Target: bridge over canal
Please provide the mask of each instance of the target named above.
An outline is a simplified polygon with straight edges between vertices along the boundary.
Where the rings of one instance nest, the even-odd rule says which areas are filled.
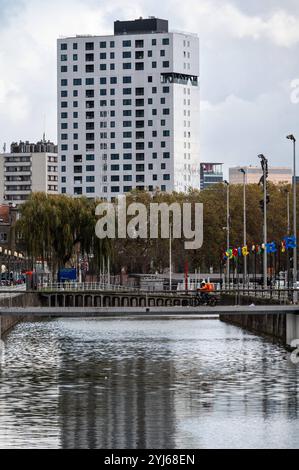
[[[295,305],[291,306],[274,305],[270,306],[221,306],[213,308],[211,307],[184,307],[180,306],[172,307],[66,307],[29,307],[25,308],[13,307],[0,308],[0,322],[2,318],[12,318],[16,317],[23,320],[29,319],[76,318],[98,318],[104,319],[113,318],[126,319],[130,318],[149,319],[162,318],[169,319],[173,318],[180,319],[218,317],[222,320],[250,329],[258,333],[267,335],[277,339],[287,345],[291,346],[294,340],[299,340],[299,307]]]
[[[55,285],[55,286],[42,286],[38,290],[21,292],[22,301],[18,302],[18,292],[6,291],[11,297],[10,301],[0,304],[0,320],[3,324],[9,317],[15,324],[20,319],[70,317],[95,318],[107,318],[111,317],[128,318],[136,317],[141,318],[157,317],[170,318],[202,318],[212,315],[223,320],[261,334],[266,334],[283,342],[290,345],[293,340],[299,340],[299,305],[286,305],[288,298],[280,293],[277,299],[273,298],[273,293],[263,293],[263,303],[277,302],[285,302],[278,305],[238,305],[210,307],[197,307],[194,302],[195,296],[184,291],[166,292],[145,291],[138,289],[132,289],[121,286],[110,286],[88,285],[87,289],[80,286]],[[238,304],[240,299],[237,294],[231,292],[230,302]],[[272,295],[267,299],[266,294]]]

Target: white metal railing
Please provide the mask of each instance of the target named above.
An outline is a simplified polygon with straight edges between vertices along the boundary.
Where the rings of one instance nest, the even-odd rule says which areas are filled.
[[[40,291],[78,291],[82,292],[93,291],[125,291],[132,292],[140,290],[137,288],[119,285],[107,284],[109,283],[89,282],[84,283],[76,282],[65,282],[63,283],[49,282],[38,283],[37,289]]]
[[[185,295],[185,291],[180,292],[176,291],[162,290],[158,291],[144,288],[134,287],[118,285],[114,285],[106,283],[90,283],[68,282],[61,283],[53,282],[45,282],[37,284],[37,289],[38,291],[47,293],[52,292],[81,292],[101,292],[105,293],[114,292],[121,292],[151,295],[174,296],[180,295]]]
[[[26,284],[22,284],[20,285],[4,286],[0,286],[0,298],[2,299],[14,297],[18,295],[25,291],[26,291]]]
[[[231,284],[228,288],[228,285],[221,287],[219,293],[229,293],[236,296],[245,296],[258,299],[271,299],[285,302],[289,301],[292,297],[293,293],[296,289],[283,287],[283,286],[276,287],[272,287],[268,286],[265,290],[263,286],[251,284],[247,286],[238,286]]]
[[[231,282],[230,284],[227,283],[223,285],[219,283],[213,283],[215,287],[215,292],[219,294],[224,293],[229,293],[233,295],[240,296],[245,296],[259,298],[270,299],[277,300],[285,302],[290,300],[290,298],[293,294],[294,289],[291,287],[288,289],[285,285],[281,284],[277,284],[271,287],[270,286],[265,290],[263,286],[250,283],[244,287],[241,283],[239,286]],[[200,283],[193,279],[188,279],[188,292],[194,292],[200,288]],[[182,281],[178,283],[177,288],[178,293],[186,290],[185,284],[186,283]],[[295,286],[295,290],[299,290],[299,286]]]
[[[0,286],[0,294],[2,290],[6,292],[9,291],[14,291],[12,292],[18,291],[22,291],[26,290],[26,284],[21,284],[19,285],[14,285],[6,286],[4,285]]]

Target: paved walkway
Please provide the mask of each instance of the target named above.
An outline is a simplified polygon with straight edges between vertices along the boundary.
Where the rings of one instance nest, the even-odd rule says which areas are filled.
[[[109,317],[160,316],[172,317],[181,316],[188,317],[192,316],[221,315],[227,314],[232,315],[248,314],[261,315],[270,314],[274,315],[283,314],[294,314],[299,315],[299,306],[274,306],[221,306],[213,308],[209,307],[157,307],[145,308],[136,307],[132,308],[124,307],[102,307],[94,308],[88,307],[84,308],[72,307],[61,308],[49,307],[39,307],[21,308],[17,307],[5,308],[0,308],[0,316],[14,315],[23,316],[50,317]]]

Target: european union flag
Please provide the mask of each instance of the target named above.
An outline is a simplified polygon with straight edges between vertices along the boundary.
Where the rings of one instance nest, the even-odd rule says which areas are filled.
[[[297,247],[297,241],[295,236],[290,236],[292,237],[286,237],[284,238],[286,249],[293,249]]]
[[[276,253],[277,251],[276,243],[274,242],[270,243],[267,243],[266,245],[267,253]]]

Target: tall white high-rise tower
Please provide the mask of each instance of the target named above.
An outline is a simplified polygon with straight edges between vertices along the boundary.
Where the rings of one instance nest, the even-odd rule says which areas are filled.
[[[199,40],[197,35],[168,31],[168,21],[152,18],[130,21],[115,21],[113,36],[77,36],[58,40],[58,106],[59,190],[66,194],[110,198],[137,188],[153,191],[158,188],[162,191],[187,191],[189,187],[200,188],[199,123]]]

